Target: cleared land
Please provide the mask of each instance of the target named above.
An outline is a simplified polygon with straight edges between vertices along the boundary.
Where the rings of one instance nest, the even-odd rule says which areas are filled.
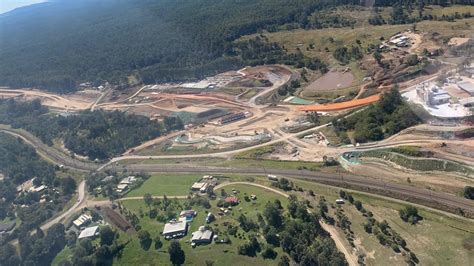
[[[404,222],[399,218],[398,211],[406,205],[392,200],[372,196],[362,193],[353,192],[354,199],[361,201],[365,209],[372,212],[378,221],[386,220],[391,228],[401,235],[407,242],[407,246],[416,254],[422,265],[441,265],[445,264],[458,265],[467,265],[474,259],[472,253],[464,247],[465,241],[474,236],[474,224],[470,221],[421,208],[419,211],[423,219],[418,225],[411,225]],[[394,252],[390,247],[382,246],[373,234],[366,233],[363,227],[366,219],[354,206],[347,203],[341,207],[352,223],[351,227],[356,236],[355,243],[357,249],[365,254],[367,265],[406,265],[401,254]],[[186,254],[186,263],[199,264],[204,264],[206,260],[213,260],[215,263],[233,265],[245,263],[246,264],[270,265],[275,262],[263,260],[259,257],[253,258],[236,255],[236,246],[244,240],[230,236],[233,243],[229,245],[216,245],[200,246],[194,249],[184,242],[191,236],[189,234],[181,242]],[[152,248],[148,251],[144,251],[135,237],[130,236],[131,242],[125,249],[122,257],[114,262],[120,265],[141,264],[169,264],[166,251],[168,241],[164,241],[165,245],[161,250],[156,251]],[[278,198],[284,203],[284,198],[274,193],[257,187],[242,185],[232,185],[224,188],[228,194],[233,189],[240,191],[237,195],[240,199],[246,194],[256,194],[258,199],[255,203],[243,201],[233,212],[238,215],[238,208],[242,207],[242,212],[251,217],[262,211],[265,202]],[[323,195],[331,205],[339,196],[339,189],[305,181],[289,179],[297,186],[316,193],[316,198]],[[154,236],[158,234],[163,225],[155,220],[152,220],[145,216],[140,224]],[[143,200],[130,200],[123,202],[124,206],[138,214],[140,208],[144,211],[148,209]],[[225,232],[224,222],[235,223],[236,216],[229,215],[220,218],[213,224],[220,232]],[[196,230],[205,218],[205,210],[200,207],[192,207],[198,211],[198,216],[193,220],[190,231]],[[268,181],[262,178],[254,177],[255,182],[260,184],[269,185]],[[248,177],[231,177],[228,181],[237,180],[248,180]],[[216,213],[215,201],[211,201],[211,212]],[[154,186],[153,194],[158,194],[163,191],[159,188]],[[330,214],[334,215],[335,208],[330,207]],[[338,228],[339,235],[345,235]],[[281,256],[281,249],[276,250]],[[176,180],[181,175],[175,175]],[[307,194],[298,192],[302,196]],[[220,194],[220,189],[215,192]],[[345,241],[345,246],[349,244]]]
[[[191,233],[199,229],[198,227],[205,224],[206,211],[216,214],[219,212],[215,200],[211,202],[212,207],[207,210],[198,206],[191,207],[199,213],[193,220],[189,229],[188,235],[180,240],[181,245],[186,255],[186,264],[199,265],[204,265],[207,260],[214,261],[215,265],[274,265],[279,258],[275,260],[264,260],[261,256],[253,257],[242,256],[237,254],[237,246],[246,241],[246,234],[239,227],[238,235],[245,235],[242,239],[238,237],[230,236],[229,237],[233,244],[213,244],[192,248],[189,243],[184,243],[191,238]],[[237,216],[242,213],[249,217],[256,218],[257,213],[261,213],[266,202],[278,199],[286,206],[286,198],[261,188],[251,186],[239,185],[224,188],[230,194],[233,187],[240,192],[236,195],[243,201],[233,210],[231,215],[225,216],[217,216],[217,220],[211,224],[214,230],[225,233],[228,227],[223,224],[229,224],[238,225]],[[140,246],[138,239],[135,237],[130,237],[131,241],[124,250],[121,258],[115,260],[113,264],[120,265],[169,265],[169,257],[167,251],[169,241],[162,239],[164,246],[159,250],[154,250],[152,246],[149,251],[144,251]],[[145,216],[141,221],[142,228],[149,231],[153,237],[159,234],[163,228],[164,224]],[[148,209],[143,200],[133,200],[122,203],[126,208],[138,214],[140,208],[144,210]],[[250,195],[255,193],[258,199],[254,202],[245,202],[243,199],[244,195]],[[282,254],[281,248],[277,248],[278,255]]]
[[[162,195],[172,196],[187,195],[192,184],[200,179],[200,175],[182,175],[178,176],[172,175],[154,175],[144,182],[144,184],[140,188],[133,190],[126,195],[128,197],[138,196],[142,196],[147,193],[154,195]]]
[[[322,111],[320,112],[338,111],[353,108],[362,106],[370,104],[376,102],[380,99],[380,95],[374,95],[366,98],[353,100],[339,103],[326,104],[320,105],[311,105],[298,108],[302,111]]]
[[[327,73],[313,82],[308,85],[304,90],[310,93],[314,92],[318,92],[346,88],[351,86],[354,80],[354,75],[350,72],[346,72],[332,71]]]
[[[421,265],[468,265],[474,258],[474,254],[464,247],[464,241],[474,236],[474,223],[470,220],[466,220],[430,211],[422,208],[417,208],[424,219],[417,225],[411,225],[402,221],[398,214],[398,210],[403,208],[406,205],[392,200],[375,197],[361,193],[353,192],[354,199],[361,201],[365,209],[372,212],[378,221],[387,220],[390,226],[404,238],[407,242],[407,246],[415,252],[420,261]],[[355,243],[366,255],[367,265],[406,265],[401,255],[394,252],[390,247],[382,246],[373,234],[367,234],[362,226],[367,220],[353,205],[345,204],[342,208],[352,223],[351,227],[355,233],[356,238]],[[339,190],[334,188],[315,184],[307,181],[293,180],[295,184],[306,189],[312,189],[317,195],[322,195],[330,202],[334,202],[339,196]]]

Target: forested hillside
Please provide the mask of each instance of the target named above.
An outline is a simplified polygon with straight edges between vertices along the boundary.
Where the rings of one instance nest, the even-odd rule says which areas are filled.
[[[77,1],[57,0],[15,10],[0,16],[0,85],[15,87],[37,87],[59,92],[73,91],[80,82],[91,81],[98,84],[108,81],[114,84],[127,84],[129,77],[147,83],[174,81],[201,78],[206,75],[268,60],[255,60],[260,55],[250,56],[239,53],[235,40],[242,36],[263,30],[276,31],[286,25],[290,28],[318,28],[328,24],[342,26],[350,26],[352,22],[346,18],[321,17],[320,10],[343,5],[393,6],[402,12],[394,12],[394,23],[412,23],[410,19],[405,19],[404,10],[414,10],[428,4],[446,5],[451,3],[462,4],[472,4],[471,0],[442,1],[438,0],[294,0],[142,0],[85,0]],[[302,66],[301,62],[288,61],[299,55],[285,54],[277,61]],[[383,24],[384,20],[374,16],[371,24]]]
[[[262,29],[275,30],[277,26],[287,23],[304,21],[311,12],[327,7],[344,4],[359,4],[359,0],[208,0],[89,0],[73,1],[60,0],[23,8],[0,16],[1,29],[0,34],[0,85],[19,86],[34,86],[61,92],[71,91],[79,82],[90,81],[100,83],[106,80],[116,83],[127,81],[127,76],[133,74],[146,82],[166,81],[192,79],[220,71],[242,66],[246,62],[237,54],[233,53],[234,47],[233,41],[239,37]]]
[[[106,159],[124,152],[129,148],[136,146],[145,141],[162,135],[172,130],[183,129],[183,124],[179,118],[171,117],[165,118],[163,122],[153,121],[146,117],[117,111],[112,112],[100,111],[85,111],[78,114],[64,117],[62,116],[50,114],[48,109],[40,104],[37,100],[30,103],[26,102],[18,102],[11,99],[6,100],[0,100],[0,123],[11,125],[16,128],[23,128],[34,134],[47,144],[52,145],[54,139],[63,139],[66,148],[80,155],[87,156],[92,159]]]

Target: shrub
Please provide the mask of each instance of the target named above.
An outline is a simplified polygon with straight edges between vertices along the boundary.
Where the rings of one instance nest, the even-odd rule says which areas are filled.
[[[416,224],[418,221],[422,220],[422,217],[418,214],[418,210],[414,207],[410,206],[408,206],[403,209],[399,210],[399,214],[401,219],[406,222],[408,222],[412,224]]]
[[[277,252],[274,251],[271,247],[267,247],[261,254],[264,259],[275,259],[277,256]]]
[[[474,200],[474,187],[470,186],[465,186],[463,192],[464,197],[468,199]]]

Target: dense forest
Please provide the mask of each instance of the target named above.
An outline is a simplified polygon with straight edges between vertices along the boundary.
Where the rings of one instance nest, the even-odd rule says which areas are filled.
[[[420,119],[416,115],[403,100],[397,87],[383,94],[380,102],[373,104],[362,112],[359,112],[347,118],[337,119],[332,122],[338,136],[345,142],[350,142],[347,135],[347,131],[354,131],[354,138],[355,142],[362,143],[370,141],[376,141],[381,140],[388,136],[395,134],[406,128],[410,127],[419,123]]]
[[[142,1],[124,0],[88,0],[76,1],[58,0],[18,9],[0,16],[2,44],[0,48],[0,85],[15,87],[36,87],[63,93],[73,91],[80,82],[91,81],[97,85],[107,81],[113,84],[128,84],[129,77],[147,83],[190,80],[251,64],[269,62],[238,52],[236,40],[242,36],[266,30],[271,32],[286,28],[313,28],[354,26],[355,20],[325,12],[331,8],[341,6],[359,6],[394,7],[389,24],[413,23],[417,20],[406,15],[429,4],[446,5],[453,3],[460,4],[472,4],[471,0],[417,0],[378,0],[374,1],[346,0],[193,0],[146,0]],[[369,21],[374,25],[388,23],[376,13]],[[282,55],[281,62],[294,64],[297,55]],[[458,14],[462,18],[471,14]],[[420,15],[418,19],[431,19]],[[439,18],[447,20],[452,18]]]
[[[0,133],[0,172],[10,181],[14,184],[19,184],[34,177],[40,178],[39,182],[44,181],[45,183],[50,185],[56,177],[54,167],[41,159],[36,152],[34,148],[24,143],[23,141],[13,137],[4,133]],[[1,191],[0,195],[6,196]],[[0,189],[4,189],[2,185]],[[5,193],[9,193],[7,190]],[[14,194],[15,190],[12,191]]]
[[[72,1],[61,0],[18,9],[0,16],[2,43],[0,50],[0,84],[15,87],[22,86],[43,88],[60,92],[72,91],[79,82],[92,81],[98,84],[106,80],[116,83],[126,83],[128,75],[134,75],[147,82],[193,79],[217,72],[238,67],[247,62],[237,55],[228,55],[234,48],[234,41],[241,36],[257,32],[264,29],[271,31],[286,23],[306,21],[308,16],[317,10],[344,4],[359,4],[359,0],[297,0],[293,1],[279,0],[264,1],[260,0],[196,0],[192,1],[178,0],[143,1],[121,0],[94,0]]]
[[[115,111],[111,112],[101,111],[84,111],[74,115],[64,116],[53,114],[37,100],[30,102],[21,102],[10,99],[6,100],[0,100],[0,123],[10,125],[15,128],[22,128],[34,134],[47,144],[52,146],[54,138],[62,139],[66,148],[80,155],[87,156],[91,159],[106,159],[122,153],[128,149],[148,140],[162,135],[172,130],[178,130],[183,128],[183,122],[177,117],[167,117],[161,122],[151,120],[147,117]]]

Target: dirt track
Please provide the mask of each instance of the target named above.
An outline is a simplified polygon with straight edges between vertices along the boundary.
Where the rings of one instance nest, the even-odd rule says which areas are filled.
[[[346,248],[344,244],[345,239],[341,237],[334,226],[319,222],[323,229],[329,233],[331,238],[333,239],[339,251],[343,253],[350,266],[357,266],[357,259],[356,255]],[[219,189],[227,186],[238,185],[246,185],[255,186],[272,192],[280,195],[288,199],[289,194],[283,192],[273,188],[259,184],[248,182],[229,182],[227,183],[223,183],[215,187],[214,190],[218,190]],[[109,201],[88,201],[87,204],[91,206],[109,204]],[[117,200],[117,201],[136,200],[142,200],[144,197],[125,197]],[[186,199],[189,196],[167,196],[170,198]],[[151,196],[154,198],[163,198],[163,196]]]
[[[85,99],[81,99],[81,97],[77,95],[69,97],[54,94],[41,91],[31,90],[26,90],[18,89],[20,90],[4,89],[0,89],[0,96],[11,97],[23,97],[33,99],[39,98],[43,104],[49,107],[63,109],[82,110],[89,109],[93,105],[93,101],[89,101]]]
[[[380,97],[380,95],[374,95],[366,98],[353,100],[339,103],[326,104],[322,105],[311,105],[300,107],[299,110],[304,111],[323,111],[321,112],[337,111],[366,105],[379,101]]]

